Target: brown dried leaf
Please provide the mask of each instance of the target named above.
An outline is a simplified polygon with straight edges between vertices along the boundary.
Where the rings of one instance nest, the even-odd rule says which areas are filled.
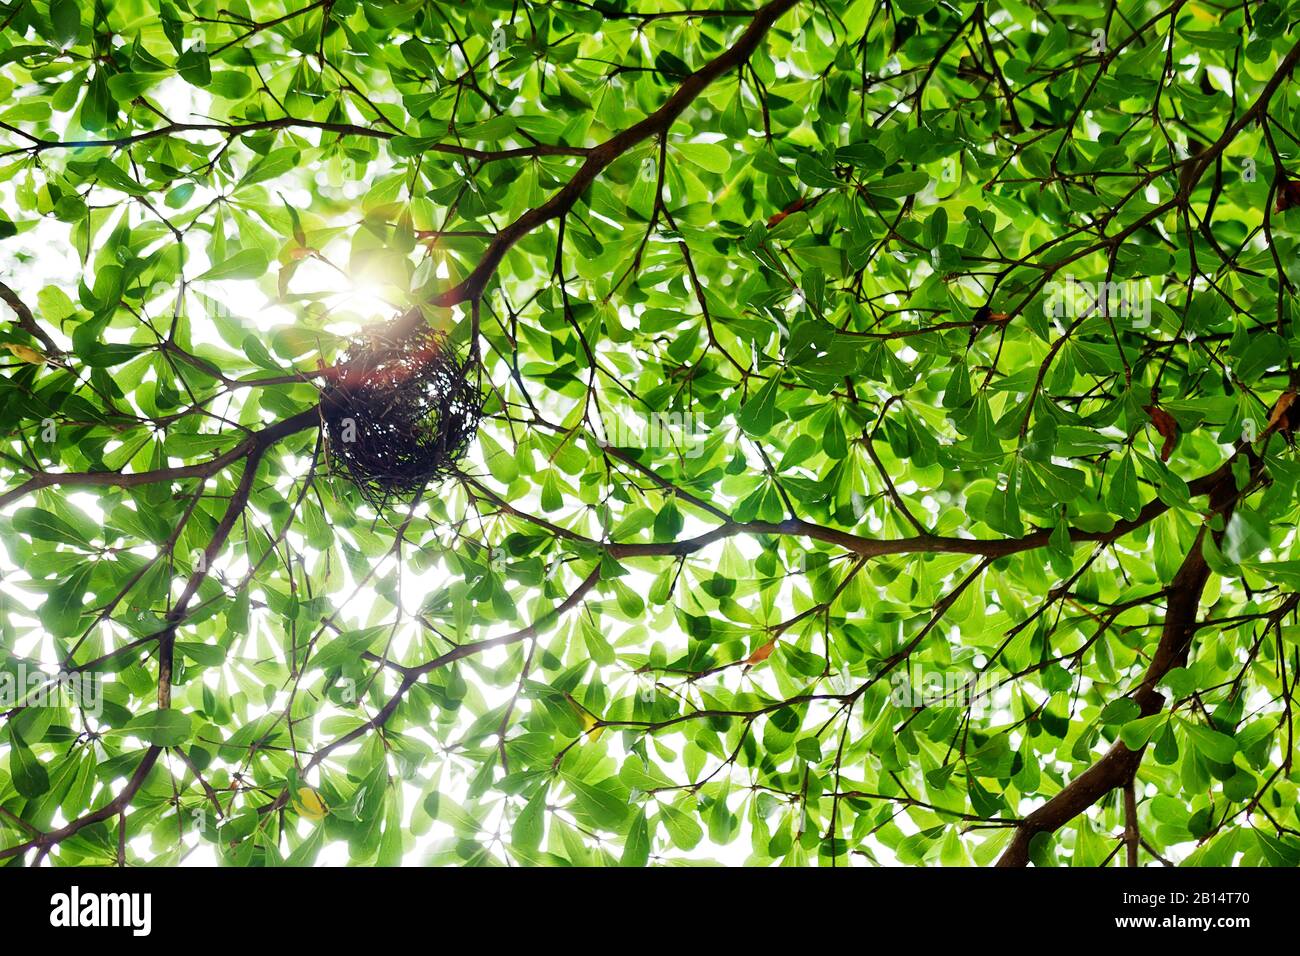
[[[777,225],[790,215],[796,212],[803,210],[807,204],[807,200],[801,196],[785,208],[768,219],[767,226],[770,229]]]
[[[1288,427],[1290,423],[1288,411],[1296,400],[1297,392],[1295,388],[1288,388],[1278,399],[1270,413],[1269,419],[1264,434],[1269,434],[1285,423]]]
[[[1276,196],[1275,212],[1280,213],[1300,204],[1300,181],[1282,178],[1278,185]]]
[[[1171,455],[1178,437],[1178,424],[1174,417],[1168,412],[1153,405],[1143,406],[1143,410],[1147,412],[1158,432],[1164,439],[1160,454],[1162,461],[1167,462]]]

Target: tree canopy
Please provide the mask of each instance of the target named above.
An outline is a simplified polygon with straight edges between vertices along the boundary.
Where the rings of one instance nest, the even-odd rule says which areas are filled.
[[[10,863],[632,865],[715,860],[763,865],[1296,865],[1300,858],[1293,705],[1300,671],[1296,331],[1300,124],[1295,3],[798,0],[294,0],[8,0],[0,5],[0,356],[0,860]],[[479,400],[433,481],[384,495],[359,480],[346,426],[329,404],[376,348],[448,359]],[[444,425],[403,420],[401,440],[443,441]],[[410,371],[380,375],[380,399]]]

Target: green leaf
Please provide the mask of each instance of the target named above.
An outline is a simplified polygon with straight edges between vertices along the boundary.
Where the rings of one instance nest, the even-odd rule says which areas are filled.
[[[176,649],[189,659],[203,666],[221,666],[226,660],[226,651],[219,645],[194,642],[177,641],[175,645]]]
[[[543,786],[528,802],[515,819],[511,833],[511,842],[513,847],[528,855],[534,854],[540,845],[543,837],[545,813],[548,787]]]
[[[149,711],[133,718],[123,727],[124,732],[138,737],[153,745],[163,747],[174,747],[183,745],[189,741],[193,733],[193,722],[189,714],[170,709]]]
[[[807,186],[818,189],[835,189],[843,185],[834,175],[828,166],[820,158],[809,155],[803,155],[798,158],[795,168],[798,178]]]
[[[268,259],[260,249],[246,248],[235,253],[196,277],[196,281],[213,281],[235,279],[250,279],[259,278],[267,272]]]
[[[1146,745],[1157,729],[1162,725],[1166,718],[1161,715],[1154,715],[1149,717],[1137,719],[1131,719],[1122,726],[1120,735],[1123,742],[1130,750],[1136,750]]]
[[[250,334],[243,339],[243,348],[245,353],[254,364],[262,368],[273,371],[278,371],[282,370],[258,336]]]
[[[157,73],[120,73],[108,78],[108,89],[113,98],[121,103],[128,103],[156,85],[165,78],[165,74]]]
[[[737,417],[737,422],[746,433],[753,436],[766,435],[783,416],[776,406],[776,399],[779,392],[779,379],[774,374],[766,383],[743,404]]]
[[[306,838],[297,846],[286,860],[284,865],[292,867],[308,867],[314,864],[325,842],[325,828],[317,826],[311,829]]]
[[[810,736],[802,738],[796,743],[796,752],[804,759],[811,763],[819,763],[822,757],[820,741],[815,737]]]
[[[621,859],[621,865],[625,867],[644,867],[648,862],[650,850],[650,834],[646,814],[643,808],[634,814],[625,837],[624,847]]]
[[[1100,715],[1100,719],[1103,724],[1124,724],[1126,728],[1139,717],[1140,709],[1137,703],[1129,698],[1125,697],[1116,699],[1103,708]]]
[[[27,799],[34,799],[40,797],[50,789],[50,781],[46,768],[35,756],[22,739],[11,729],[11,745],[9,749],[9,760],[10,776],[15,789],[19,795]]]
[[[1110,510],[1129,520],[1135,520],[1142,509],[1136,474],[1131,455],[1126,455],[1120,459],[1111,480],[1106,501]]]
[[[869,193],[875,196],[887,198],[899,198],[914,194],[927,186],[931,178],[925,173],[918,171],[901,173],[872,182],[868,182],[866,186]]]
[[[96,167],[96,175],[102,184],[114,189],[136,196],[147,195],[149,191],[145,186],[137,182],[108,159],[100,159]]]
[[[54,39],[62,46],[66,47],[75,42],[80,32],[81,16],[80,3],[76,0],[50,0],[50,17],[54,32]]]
[[[574,808],[593,825],[601,829],[617,832],[621,832],[630,810],[625,799],[613,785],[608,781],[593,785],[565,774],[564,779],[574,795]]]
[[[715,144],[695,143],[678,143],[672,148],[690,162],[712,173],[725,173],[731,165],[731,154],[725,146]]]
[[[1218,763],[1230,763],[1237,751],[1237,744],[1233,738],[1204,726],[1184,721],[1182,725],[1193,747],[1201,753]]]
[[[82,626],[83,605],[94,568],[90,563],[82,563],[52,588],[40,611],[40,619],[43,626],[55,637],[67,637],[79,633]]]
[[[703,829],[692,814],[669,804],[660,804],[660,817],[673,844],[679,849],[688,851],[694,849],[703,838]]]
[[[68,523],[53,513],[37,508],[25,507],[15,512],[12,521],[14,530],[37,539],[63,543],[83,547],[90,547],[90,542]]]

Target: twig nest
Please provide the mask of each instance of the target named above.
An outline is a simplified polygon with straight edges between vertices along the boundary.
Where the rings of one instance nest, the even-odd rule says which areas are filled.
[[[457,352],[444,334],[422,324],[416,330],[396,336],[382,327],[352,341],[326,383],[321,402],[332,471],[349,479],[372,506],[381,509],[394,500],[409,500],[432,482],[448,476],[474,439],[483,405],[478,363]]]

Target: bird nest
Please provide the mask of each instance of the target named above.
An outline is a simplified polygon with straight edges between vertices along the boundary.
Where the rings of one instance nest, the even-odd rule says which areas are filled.
[[[392,502],[410,500],[429,484],[450,474],[473,440],[484,405],[478,363],[457,351],[443,334],[422,324],[412,332],[396,335],[382,328],[350,343],[323,390],[321,406],[327,437],[331,471],[349,479],[372,506],[381,510]]]

